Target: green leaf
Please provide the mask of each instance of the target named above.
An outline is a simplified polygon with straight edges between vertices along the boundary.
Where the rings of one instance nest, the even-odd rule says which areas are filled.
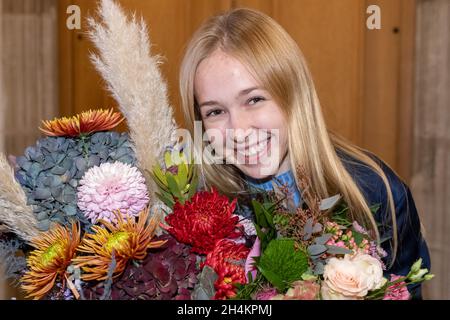
[[[302,250],[296,249],[295,244],[295,240],[283,238],[270,241],[267,247],[263,252],[257,264],[258,268],[268,281],[281,290],[288,288],[290,284],[294,281],[301,279],[302,274],[308,270],[308,260],[307,253]]]
[[[265,213],[264,215],[262,204],[255,200],[252,200],[252,204],[254,209],[256,218],[256,222],[260,227],[264,228],[268,228],[269,226],[265,217]]]
[[[178,172],[177,177],[178,175],[178,182],[179,188],[181,191],[185,187],[187,183],[187,179],[188,173],[187,168],[185,164],[180,164],[178,167]]]
[[[169,151],[167,151],[166,153],[165,151],[164,158],[166,168],[170,168],[173,165],[172,160],[172,153]]]
[[[189,189],[189,193],[188,191],[187,199],[185,200],[189,200],[193,197],[197,190],[198,181],[197,179],[193,179],[195,180],[190,184]]]
[[[352,228],[352,234],[356,244],[359,246],[362,242],[364,239],[365,238],[363,234],[354,230],[354,228]]]
[[[265,236],[265,235],[262,231],[260,227],[257,225],[255,225],[255,229],[258,237],[261,241]]]
[[[172,209],[175,203],[172,197],[173,196],[170,196],[164,195],[160,193],[156,193],[157,197],[166,205]]]
[[[165,188],[167,185],[167,181],[165,175],[159,166],[155,166],[153,170],[153,172],[152,176],[154,176],[156,182],[161,188]]]
[[[184,203],[184,199],[180,191],[177,183],[173,176],[171,174],[167,174],[166,176],[168,184],[169,189],[172,195],[177,198],[180,202]]]
[[[273,216],[271,212],[270,211],[269,212],[270,208],[268,209],[264,206],[262,209],[262,211],[267,222],[268,226],[269,226],[273,228],[274,226],[273,220]]]
[[[271,270],[268,270],[261,266],[258,266],[259,271],[261,272],[270,283],[281,291],[283,291],[285,290],[287,286],[283,281],[276,273]]]

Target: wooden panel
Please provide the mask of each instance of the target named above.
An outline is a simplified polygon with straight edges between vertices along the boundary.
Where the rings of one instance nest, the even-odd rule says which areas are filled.
[[[399,79],[400,47],[400,1],[380,0],[375,1],[369,0],[366,5],[375,4],[381,8],[381,18],[382,26],[380,30],[367,30],[365,46],[364,95],[364,125],[363,146],[377,154],[393,167],[397,169],[397,151],[398,139],[397,122],[399,106]]]
[[[167,0],[163,1],[155,0],[123,0],[118,2],[129,12],[135,12],[143,16],[149,26],[150,35],[153,45],[152,49],[154,54],[162,54],[165,58],[164,63],[161,67],[164,76],[168,82],[170,100],[175,110],[176,119],[182,126],[183,122],[178,91],[178,73],[185,45],[194,31],[208,17],[218,12],[229,9],[232,3],[228,0],[213,1],[205,0],[195,0],[191,1],[179,0]],[[73,114],[91,108],[107,107],[115,105],[114,101],[104,89],[105,86],[101,78],[89,60],[89,53],[95,49],[90,41],[82,34],[86,31],[85,18],[89,15],[94,15],[97,2],[90,0],[78,0],[76,1],[67,1],[60,9],[60,14],[64,16],[68,3],[79,5],[82,11],[83,19],[82,31],[69,31],[65,28],[60,37],[62,49],[60,53],[62,68],[62,78],[68,80],[68,86],[62,90],[61,102],[66,106],[62,108],[65,114]],[[122,125],[118,130],[126,130],[126,126]]]
[[[361,82],[363,50],[363,34],[365,26],[363,4],[358,0],[235,0],[235,5],[241,7],[250,7],[265,12],[277,20],[295,40],[303,52],[311,70],[321,103],[324,110],[326,120],[330,128],[356,143],[361,143]]]
[[[415,52],[415,33],[416,28],[415,24],[416,14],[416,0],[401,0],[400,45],[400,58],[399,93],[398,132],[397,157],[397,171],[404,180],[409,184],[412,178],[412,174],[413,134],[413,125],[414,119],[413,115],[414,103],[414,74],[415,70],[414,66]]]
[[[298,43],[305,56],[312,73],[320,101],[324,111],[326,120],[329,128],[339,133],[355,143],[360,144],[361,126],[360,120],[362,91],[361,86],[363,39],[364,22],[363,17],[364,8],[359,0],[303,0],[299,1],[291,0],[275,0],[274,16]]]
[[[273,17],[274,11],[274,1],[272,0],[234,0],[232,3],[232,7],[235,8],[245,7],[255,9],[265,13]]]

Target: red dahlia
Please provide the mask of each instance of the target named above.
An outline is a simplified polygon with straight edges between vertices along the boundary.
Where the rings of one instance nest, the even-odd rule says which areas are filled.
[[[218,275],[218,278],[215,283],[216,294],[213,298],[217,300],[235,297],[236,293],[236,287],[233,285],[237,283],[242,284],[246,284],[245,267],[245,261],[249,253],[250,249],[242,244],[237,244],[232,241],[225,239],[218,241],[213,251],[208,254],[206,260],[205,264],[213,268]]]
[[[236,206],[236,198],[230,204],[227,197],[220,195],[213,187],[211,192],[203,191],[196,193],[190,201],[188,201],[183,205],[178,202],[174,205],[173,212],[167,216],[165,220],[169,226],[167,230],[181,243],[192,245],[192,251],[201,254],[206,254],[212,251],[217,241],[226,238],[237,238],[240,234],[237,228],[239,217],[233,214]]]

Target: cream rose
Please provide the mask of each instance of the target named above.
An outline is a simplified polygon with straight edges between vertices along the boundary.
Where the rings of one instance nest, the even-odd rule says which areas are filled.
[[[323,275],[324,279],[321,290],[322,298],[326,300],[357,299],[362,299],[372,290],[378,289],[384,285],[386,280],[383,276],[383,269],[380,261],[367,254],[360,253],[353,255],[345,255],[343,259],[331,258],[325,267]]]

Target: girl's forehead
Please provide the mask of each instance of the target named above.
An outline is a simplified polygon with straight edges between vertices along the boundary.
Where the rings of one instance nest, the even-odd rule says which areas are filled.
[[[241,90],[251,86],[257,86],[258,83],[243,64],[237,59],[225,53],[219,52],[221,53],[215,53],[204,60],[202,62],[197,69],[195,76],[195,85],[196,91],[205,92],[203,91],[217,90],[217,88],[224,89]]]

